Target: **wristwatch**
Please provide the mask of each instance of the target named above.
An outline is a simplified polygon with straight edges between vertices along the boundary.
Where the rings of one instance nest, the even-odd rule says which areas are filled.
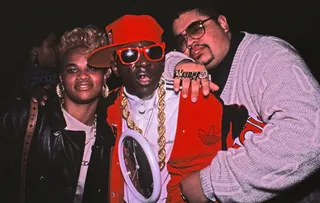
[[[121,171],[124,178],[126,184],[132,193],[139,201],[143,203],[152,202],[156,202],[160,195],[161,189],[161,185],[160,170],[157,159],[148,141],[141,134],[136,131],[128,130],[121,134],[118,145],[118,152]]]

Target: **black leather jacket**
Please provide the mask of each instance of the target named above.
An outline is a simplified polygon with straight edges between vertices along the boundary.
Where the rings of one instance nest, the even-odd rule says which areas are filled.
[[[26,199],[25,203],[72,203],[75,195],[85,143],[85,133],[82,131],[73,131],[65,130],[66,124],[57,98],[52,99],[50,98],[45,107],[40,107],[39,111],[38,120],[36,127],[29,154],[26,179]],[[18,101],[18,103],[14,105],[1,117],[0,132],[0,156],[1,160],[0,167],[0,202],[5,203],[7,202],[14,203],[18,202],[19,195],[21,158],[24,137],[26,130],[28,118],[29,102]],[[108,202],[109,166],[110,150],[114,143],[114,137],[110,128],[106,121],[106,113],[107,101],[101,98],[97,112],[97,123],[96,140],[92,150],[91,158],[88,170],[82,202],[103,203]]]

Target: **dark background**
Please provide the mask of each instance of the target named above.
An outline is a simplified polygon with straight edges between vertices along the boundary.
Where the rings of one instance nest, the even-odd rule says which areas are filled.
[[[160,0],[156,1],[148,0],[121,0],[115,1],[105,0],[103,1],[73,1],[69,2],[51,1],[32,2],[20,1],[7,2],[8,5],[2,5],[0,9],[1,43],[1,64],[0,71],[1,79],[0,81],[1,101],[6,100],[10,88],[23,67],[19,63],[19,59],[20,52],[28,38],[23,37],[31,30],[28,30],[28,23],[38,18],[47,18],[57,26],[62,31],[74,28],[76,26],[83,26],[92,24],[103,27],[116,19],[126,13],[144,13],[153,15],[167,32],[171,25],[171,21],[168,14],[171,10],[173,4],[182,4],[187,1],[177,0]],[[319,81],[320,77],[319,65],[318,58],[320,41],[318,32],[320,23],[318,0],[307,0],[294,2],[287,0],[270,1],[252,0],[224,0],[225,4],[229,6],[226,10],[226,15],[231,26],[248,32],[278,36],[291,43],[301,54],[309,66],[314,75]],[[167,42],[170,46],[171,42],[169,38]]]

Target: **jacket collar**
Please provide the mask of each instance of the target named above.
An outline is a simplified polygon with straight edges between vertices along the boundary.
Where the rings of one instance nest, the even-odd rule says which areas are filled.
[[[59,98],[55,94],[51,95],[49,93],[47,97],[52,98],[47,100],[46,108],[49,116],[49,118],[48,118],[53,130],[60,130],[65,128],[66,126],[66,122],[63,116],[62,110],[61,110]]]
[[[66,125],[66,122],[63,115],[61,108],[59,99],[55,93],[56,92],[52,93],[48,93],[48,97],[53,99],[48,99],[46,104],[48,113],[49,115],[53,115],[48,118],[53,130],[60,130],[65,129]],[[107,108],[112,102],[112,100],[104,99],[105,98],[100,98],[96,112],[97,116],[97,135],[107,135],[104,133],[107,133],[109,127],[106,122],[107,114]],[[101,129],[103,131],[100,133]]]

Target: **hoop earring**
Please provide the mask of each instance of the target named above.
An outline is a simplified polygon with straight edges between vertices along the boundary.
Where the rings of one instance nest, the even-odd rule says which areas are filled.
[[[104,84],[102,88],[102,90],[101,94],[103,98],[107,98],[107,97],[109,94],[109,86],[108,88],[107,84]]]
[[[63,85],[60,83],[56,86],[56,92],[58,97],[61,99],[63,98],[63,93],[65,89]]]

